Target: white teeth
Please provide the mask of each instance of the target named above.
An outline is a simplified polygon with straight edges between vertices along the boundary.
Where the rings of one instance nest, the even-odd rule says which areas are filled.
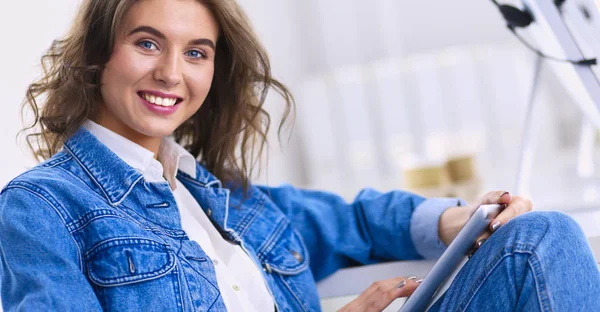
[[[157,97],[153,95],[143,93],[142,95],[144,99],[153,104],[167,107],[175,105],[177,100],[173,98],[165,98]]]

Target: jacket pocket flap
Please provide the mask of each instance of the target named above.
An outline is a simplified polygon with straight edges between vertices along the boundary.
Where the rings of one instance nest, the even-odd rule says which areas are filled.
[[[89,276],[92,282],[100,286],[106,287],[123,285],[156,279],[169,273],[175,266],[175,256],[166,245],[147,239],[113,239],[99,244],[92,248],[86,255],[87,267]]]
[[[273,271],[286,275],[295,275],[306,269],[309,265],[309,257],[307,249],[300,235],[290,226],[289,222],[284,222],[285,229],[278,236],[273,238],[264,248],[262,259],[265,264],[268,264]]]

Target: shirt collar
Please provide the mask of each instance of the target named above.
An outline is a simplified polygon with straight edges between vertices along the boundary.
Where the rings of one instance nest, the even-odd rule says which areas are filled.
[[[97,138],[102,143],[126,163],[130,166],[140,171],[144,177],[149,182],[161,182],[166,179],[174,189],[177,172],[179,170],[196,179],[196,160],[190,153],[178,144],[170,137],[165,137],[161,142],[158,154],[158,160],[154,158],[154,153],[116,133],[88,119],[83,126]]]
[[[164,177],[166,178],[170,185],[175,186],[176,175],[179,169],[196,180],[196,158],[170,137],[164,137],[159,148],[158,159],[164,166]]]

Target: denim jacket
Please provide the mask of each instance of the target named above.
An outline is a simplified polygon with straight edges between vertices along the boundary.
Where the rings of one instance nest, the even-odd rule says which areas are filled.
[[[0,194],[0,295],[5,311],[224,311],[225,307],[218,288],[213,264],[199,245],[190,239],[182,229],[179,212],[168,183],[145,182],[141,173],[130,167],[83,128],[65,143],[64,149],[47,161],[24,173],[6,185]],[[177,176],[194,197],[224,237],[242,246],[252,260],[263,268],[263,275],[279,311],[320,311],[320,305],[315,282],[343,267],[400,259],[418,259],[437,255],[445,248],[437,237],[437,218],[443,209],[456,204],[456,200],[426,200],[416,195],[399,191],[384,194],[366,189],[350,204],[334,194],[297,189],[290,186],[273,187],[251,186],[249,197],[244,200],[241,192],[228,189],[199,163],[196,180],[180,171]]]

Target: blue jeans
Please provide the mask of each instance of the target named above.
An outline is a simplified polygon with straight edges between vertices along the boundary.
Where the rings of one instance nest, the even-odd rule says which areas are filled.
[[[571,218],[564,214],[556,212],[532,212],[516,218],[496,231],[473,257],[467,262],[446,293],[429,311],[600,311],[600,271],[580,226]]]

